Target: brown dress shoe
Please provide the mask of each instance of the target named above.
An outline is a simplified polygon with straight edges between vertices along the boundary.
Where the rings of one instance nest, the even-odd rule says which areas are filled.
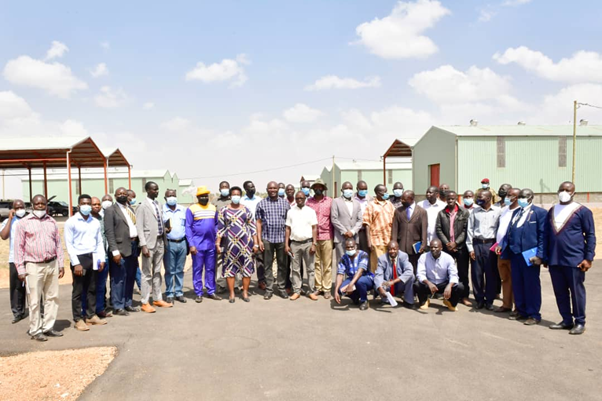
[[[83,320],[80,320],[75,323],[74,328],[80,331],[87,331],[91,330],[89,328]]]
[[[258,284],[258,288],[261,290],[265,290],[266,289],[266,285],[265,282],[259,282]]]
[[[154,306],[168,308],[172,308],[173,306],[173,304],[165,302],[166,301],[161,300],[159,301],[154,301],[153,304]]]
[[[290,295],[290,300],[292,301],[296,300],[300,298],[300,294],[298,293],[294,293],[291,297]]]
[[[156,311],[156,309],[152,307],[152,306],[147,303],[146,304],[142,304],[141,310],[144,312],[149,313],[155,313]]]
[[[316,301],[318,300],[318,297],[316,293],[310,293],[308,296],[311,300]]]
[[[509,312],[513,311],[509,308],[503,307],[503,306],[498,308],[493,312],[497,313],[501,313]]]
[[[107,321],[103,319],[101,319],[96,315],[95,315],[88,319],[86,319],[86,324],[91,325],[106,325],[107,323]]]

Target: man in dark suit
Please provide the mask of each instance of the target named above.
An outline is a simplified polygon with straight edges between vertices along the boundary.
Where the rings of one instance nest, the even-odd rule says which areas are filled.
[[[586,295],[584,283],[585,274],[591,267],[595,253],[596,241],[594,221],[591,210],[573,201],[575,187],[573,183],[568,181],[561,184],[558,191],[559,204],[553,206],[548,213],[545,221],[544,266],[549,266],[551,279],[559,311],[563,318],[562,322],[550,326],[550,329],[561,330],[570,330],[569,334],[578,335],[585,332],[585,315]]]
[[[463,290],[460,295],[461,301],[465,306],[473,306],[469,299],[469,257],[467,249],[465,245],[467,224],[470,212],[457,204],[457,196],[456,192],[447,190],[446,195],[446,200],[447,206],[438,213],[436,225],[436,233],[443,245],[443,251],[451,255],[456,262],[458,271],[459,279],[463,286]]]
[[[334,228],[334,240],[336,255],[336,261],[339,261],[345,253],[345,240],[349,238],[353,238],[358,242],[358,234],[362,227],[362,215],[361,206],[358,201],[354,199],[353,185],[348,181],[343,183],[341,188],[342,196],[333,200],[331,207],[331,221]]]
[[[540,308],[541,304],[540,266],[544,257],[543,251],[544,235],[544,223],[547,214],[545,210],[532,204],[534,195],[531,189],[526,188],[521,190],[518,199],[519,208],[514,211],[506,234],[501,245],[502,256],[506,259],[510,259],[514,298],[517,314],[508,317],[512,320],[524,320],[525,325],[539,324],[541,320]]]
[[[407,254],[414,270],[414,275],[416,272],[418,259],[422,253],[426,250],[427,244],[427,235],[428,219],[426,211],[414,202],[415,195],[413,191],[407,189],[402,196],[402,206],[396,209],[393,219],[392,228],[392,235],[391,239],[395,241],[399,244],[399,250]],[[421,242],[419,249],[414,250],[414,244]]]
[[[104,221],[105,233],[108,245],[108,252],[111,288],[111,302],[114,309],[113,315],[126,316],[131,312],[138,312],[139,308],[132,306],[133,288],[136,276],[137,260],[137,234],[135,213],[131,208],[128,201],[127,189],[120,187],[115,192],[116,203],[105,209]]]
[[[374,284],[375,288],[380,294],[383,301],[387,300],[386,292],[390,292],[392,296],[396,295],[404,300],[405,304],[410,307],[414,304],[414,295],[413,286],[415,277],[413,272],[413,268],[409,261],[408,255],[400,251],[396,241],[391,241],[388,245],[388,253],[379,257],[377,268],[374,279]]]

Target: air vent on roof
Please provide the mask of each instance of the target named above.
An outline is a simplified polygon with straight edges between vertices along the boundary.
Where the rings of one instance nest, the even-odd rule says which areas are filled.
[[[588,124],[588,120],[584,119],[581,119],[580,122],[580,126],[587,126]]]
[[[471,119],[470,122],[470,126],[474,127],[478,125],[478,120]]]
[[[518,124],[520,126],[525,126],[526,124],[526,122],[524,121],[519,121]]]

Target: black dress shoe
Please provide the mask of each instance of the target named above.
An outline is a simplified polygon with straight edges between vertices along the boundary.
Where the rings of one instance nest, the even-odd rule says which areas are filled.
[[[574,335],[580,335],[584,333],[585,331],[585,326],[582,324],[577,324],[570,330],[569,334]]]
[[[129,316],[129,312],[124,309],[115,309],[113,313],[114,316]]]
[[[214,293],[215,294],[211,294],[207,295],[207,298],[214,300],[222,300],[222,298],[216,294]]]
[[[478,302],[476,308],[477,309],[483,309],[485,307],[485,303],[483,302]]]
[[[532,317],[529,317],[524,323],[524,325],[529,325],[527,326],[539,324],[541,320],[536,319]]]
[[[494,308],[493,304],[486,304],[485,308],[490,311],[493,311],[494,309]]]
[[[39,333],[31,337],[31,339],[34,340],[42,342],[44,342],[48,340],[46,336],[42,333]]]
[[[44,331],[44,336],[45,335],[49,337],[62,337],[63,335],[63,333],[56,331],[53,329],[50,330],[45,332]]]
[[[11,323],[13,324],[16,324],[17,323],[23,319],[23,317],[19,316],[16,316],[15,318],[14,316]]]
[[[524,316],[522,316],[517,313],[518,314],[512,315],[511,315],[507,318],[510,320],[522,321],[528,319]]]
[[[570,330],[575,326],[572,324],[565,324],[564,322],[560,322],[560,323],[550,325],[549,328],[553,330]]]
[[[235,303],[235,298],[229,298],[229,303]]]
[[[288,299],[289,297],[289,296],[286,291],[282,291],[281,294],[280,294],[283,299]]]
[[[271,293],[266,293],[264,296],[264,300],[270,300],[272,298],[273,294]]]
[[[198,296],[195,298],[195,302],[198,303],[202,303],[203,299],[202,296]]]
[[[166,300],[167,303],[173,304],[174,298],[172,297],[167,297]]]
[[[242,297],[243,301],[246,302],[250,302],[250,298],[248,297]]]
[[[187,301],[185,297],[183,296],[176,296],[175,299],[180,302],[182,303],[186,303]]]
[[[140,308],[138,307],[126,306],[125,309],[125,311],[130,312],[139,312],[140,310]]]
[[[369,307],[368,303],[369,302],[365,301],[360,304],[359,309],[363,311],[363,310],[367,310]]]

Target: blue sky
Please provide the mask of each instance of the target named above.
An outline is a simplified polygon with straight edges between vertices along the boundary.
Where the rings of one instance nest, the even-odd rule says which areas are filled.
[[[568,124],[572,118],[571,101],[575,99],[594,104],[602,104],[602,64],[599,17],[602,6],[594,1],[569,2],[544,0],[454,1],[417,0],[405,2],[386,0],[354,1],[219,1],[182,2],[69,2],[5,3],[0,18],[0,136],[90,135],[104,147],[120,147],[137,169],[167,168],[182,177],[195,177],[195,184],[216,186],[220,175],[236,184],[250,177],[261,187],[270,179],[296,183],[301,173],[319,173],[326,163],[322,162],[264,173],[231,176],[240,172],[269,169],[330,157],[377,160],[394,138],[416,138],[436,124],[467,124],[472,117],[484,124],[514,124],[521,119],[530,124]],[[579,116],[598,124],[602,116],[599,110],[582,108]]]

